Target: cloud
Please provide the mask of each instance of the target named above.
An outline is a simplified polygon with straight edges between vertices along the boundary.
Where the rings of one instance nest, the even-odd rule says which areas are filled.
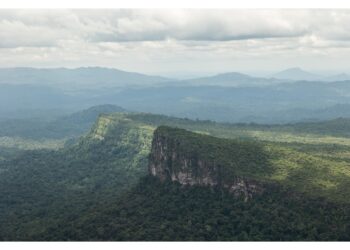
[[[130,9],[120,10],[0,10],[0,51],[2,58],[0,66],[77,66],[90,65],[113,66],[126,69],[152,72],[193,68],[208,70],[224,71],[234,67],[238,70],[253,68],[266,69],[281,66],[303,66],[327,68],[348,64],[350,53],[350,10],[230,10],[158,9],[154,10]]]
[[[3,9],[0,13],[0,38],[2,47],[33,46],[52,46],[61,40],[82,40],[93,43],[106,42],[165,41],[171,39],[181,41],[225,41],[291,37],[315,36],[327,40],[347,40],[350,35],[350,11],[297,10],[94,10],[24,10],[16,11]]]
[[[307,27],[293,23],[294,20],[286,20],[285,14],[274,11],[243,11],[244,13],[238,11],[216,10],[159,10],[155,11],[143,10],[118,12],[109,24],[110,29],[108,31],[95,33],[92,40],[97,41],[160,41],[170,39],[184,41],[188,40],[195,41],[223,41],[280,37],[291,37],[303,35],[307,32]]]
[[[320,30],[319,34],[323,36],[333,35],[340,37],[349,29],[347,25],[349,16],[348,12],[337,15],[330,15],[326,12],[316,13],[312,11],[244,10],[123,10],[67,10],[33,11],[29,10],[21,11],[1,10],[0,15],[0,21],[1,39],[7,41],[1,46],[10,46],[12,40],[16,47],[22,42],[23,46],[47,44],[54,44],[57,40],[74,38],[81,39],[91,42],[117,42],[140,41],[163,41],[169,39],[184,41],[188,40],[195,41],[222,41],[284,37],[293,37],[306,35],[316,30]],[[321,16],[317,19],[326,18],[326,30],[316,26],[312,20],[314,16]],[[330,29],[331,24],[335,24],[337,29]]]

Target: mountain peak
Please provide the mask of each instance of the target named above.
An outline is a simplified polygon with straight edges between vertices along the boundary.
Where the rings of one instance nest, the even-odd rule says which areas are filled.
[[[295,80],[316,80],[320,79],[320,76],[317,75],[304,70],[299,67],[292,67],[294,68],[289,68],[277,73],[273,75],[273,77],[278,79]]]
[[[227,73],[223,73],[215,75],[214,77],[224,77],[231,78],[231,77],[235,78],[239,77],[246,78],[251,78],[251,76],[241,73],[237,72],[225,72]]]
[[[306,71],[299,67],[291,67],[293,68],[288,68],[283,71],[287,71],[302,72],[306,72]]]

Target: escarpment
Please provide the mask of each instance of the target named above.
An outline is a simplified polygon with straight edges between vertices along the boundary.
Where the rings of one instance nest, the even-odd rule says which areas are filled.
[[[150,174],[157,177],[162,181],[169,180],[178,182],[183,185],[218,186],[226,189],[236,196],[243,196],[246,201],[255,194],[260,193],[264,191],[264,184],[260,181],[258,177],[268,173],[268,169],[266,156],[261,148],[255,143],[222,139],[190,132],[185,130],[161,126],[155,130],[152,145],[149,161],[149,170]]]

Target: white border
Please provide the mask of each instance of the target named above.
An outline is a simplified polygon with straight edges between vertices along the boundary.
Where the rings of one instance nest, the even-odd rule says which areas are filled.
[[[0,3],[0,8],[350,8],[350,0],[317,0],[292,0],[288,1],[282,0],[208,0],[121,0],[61,0],[57,1],[43,0],[2,0]]]

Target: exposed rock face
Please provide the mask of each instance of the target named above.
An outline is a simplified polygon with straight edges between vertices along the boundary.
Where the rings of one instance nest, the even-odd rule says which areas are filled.
[[[254,194],[261,193],[264,189],[262,184],[254,180],[240,176],[236,176],[229,180],[224,181],[221,165],[210,163],[200,158],[197,154],[193,153],[189,155],[178,149],[182,146],[180,141],[175,138],[160,133],[156,130],[154,134],[149,162],[149,173],[154,176],[158,177],[162,181],[169,180],[178,182],[183,185],[219,186],[224,188],[236,196],[243,196],[245,200],[252,198]]]

